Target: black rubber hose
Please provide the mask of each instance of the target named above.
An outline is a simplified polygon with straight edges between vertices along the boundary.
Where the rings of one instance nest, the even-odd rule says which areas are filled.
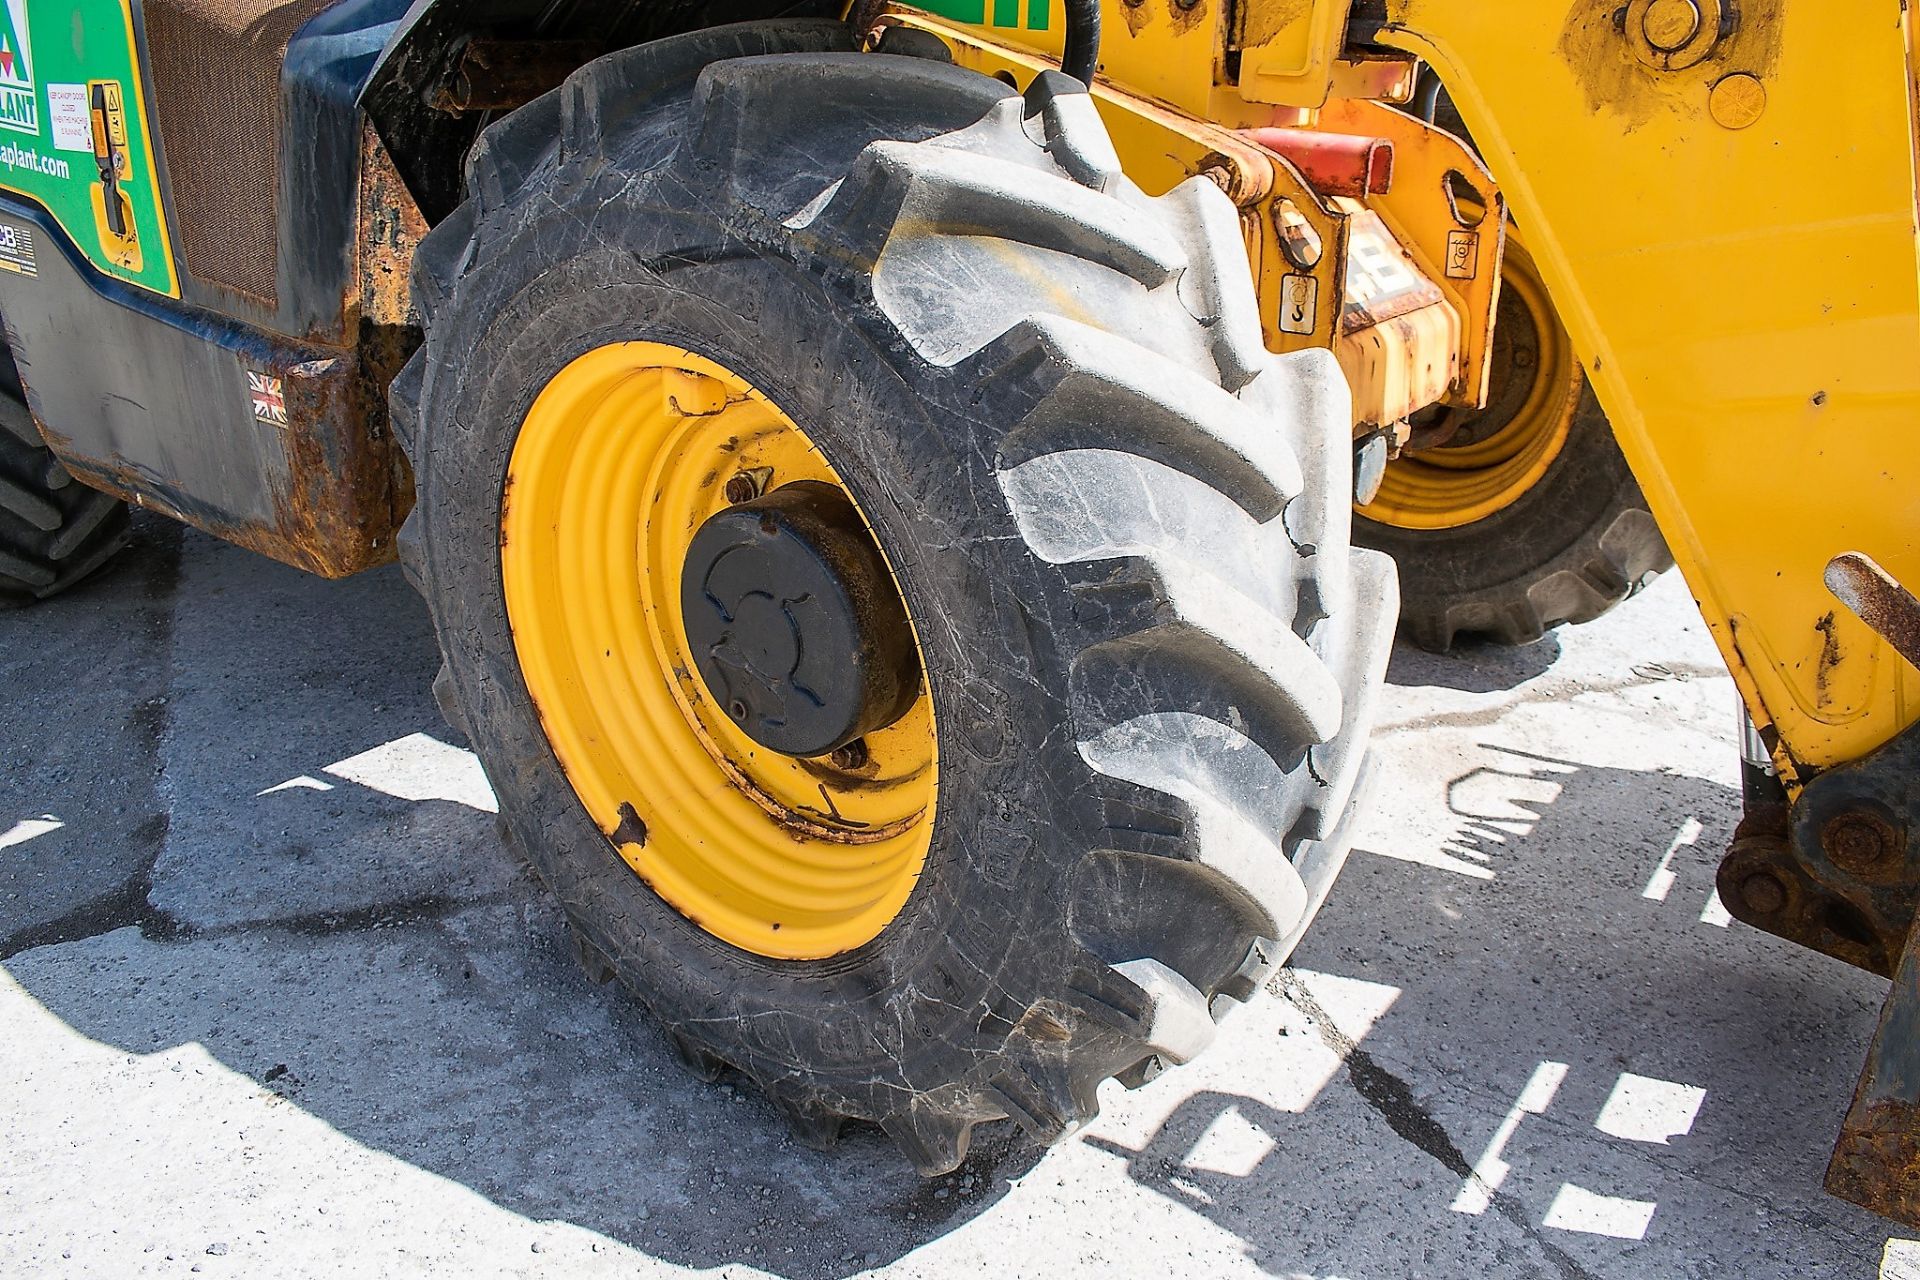
[[[1101,13],[1100,0],[1064,0],[1065,43],[1061,70],[1091,88],[1097,66],[1101,36]]]
[[[1439,98],[1443,85],[1435,69],[1430,65],[1422,64],[1419,82],[1412,104],[1414,114],[1430,124],[1435,124]]]

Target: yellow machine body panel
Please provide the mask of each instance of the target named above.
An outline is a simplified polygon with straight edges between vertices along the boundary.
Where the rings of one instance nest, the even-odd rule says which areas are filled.
[[[1657,25],[1661,10],[1637,0],[1617,26],[1611,0],[1556,6],[1489,5],[1472,0],[1394,0],[1376,37],[1436,66],[1509,200],[1659,522],[1758,723],[1777,732],[1776,758],[1791,788],[1811,770],[1861,758],[1915,720],[1920,677],[1826,589],[1822,574],[1835,555],[1861,550],[1909,585],[1920,580],[1920,260],[1917,256],[1912,41],[1899,0],[1808,4],[1750,0],[1737,11],[1703,0],[1700,30],[1682,40]]]

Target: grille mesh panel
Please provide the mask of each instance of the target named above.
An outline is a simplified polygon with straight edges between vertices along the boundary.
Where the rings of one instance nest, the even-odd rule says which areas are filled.
[[[279,79],[288,42],[301,25],[330,2],[318,0],[147,0],[144,11],[150,68],[157,100],[150,104],[165,150],[176,217],[173,233],[189,273],[199,281],[229,288],[271,309],[277,307],[277,219],[281,126]]]

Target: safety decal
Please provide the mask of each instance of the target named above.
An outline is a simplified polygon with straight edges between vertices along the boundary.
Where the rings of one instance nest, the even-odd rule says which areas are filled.
[[[1305,336],[1313,334],[1317,321],[1318,297],[1318,282],[1314,276],[1301,274],[1288,274],[1283,280],[1279,326],[1283,333]]]
[[[37,99],[25,0],[6,0],[0,7],[0,127],[28,134],[39,134]]]
[[[29,226],[0,220],[0,269],[26,276],[38,276],[33,231]]]
[[[251,399],[253,416],[256,420],[265,424],[284,427],[288,425],[288,420],[282,378],[267,373],[247,370],[246,374]]]
[[[1478,273],[1479,237],[1477,233],[1469,231],[1451,231],[1449,235],[1446,268],[1446,275],[1453,279],[1471,279]]]
[[[49,83],[46,87],[49,131],[54,148],[65,151],[92,152],[94,148],[91,126],[88,85],[78,83]]]

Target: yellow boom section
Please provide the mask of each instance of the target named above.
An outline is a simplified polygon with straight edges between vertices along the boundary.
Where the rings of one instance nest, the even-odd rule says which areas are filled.
[[[1483,0],[1390,0],[1373,40],[1416,54],[1438,69],[1507,197],[1677,559],[1758,721],[1778,731],[1777,757],[1791,786],[1814,768],[1863,757],[1915,719],[1920,677],[1826,591],[1822,571],[1836,554],[1863,550],[1909,586],[1920,582],[1920,264],[1916,256],[1915,123],[1910,35],[1900,0],[1744,0],[1737,11],[1711,0],[1582,0],[1570,5],[1485,4]]]

